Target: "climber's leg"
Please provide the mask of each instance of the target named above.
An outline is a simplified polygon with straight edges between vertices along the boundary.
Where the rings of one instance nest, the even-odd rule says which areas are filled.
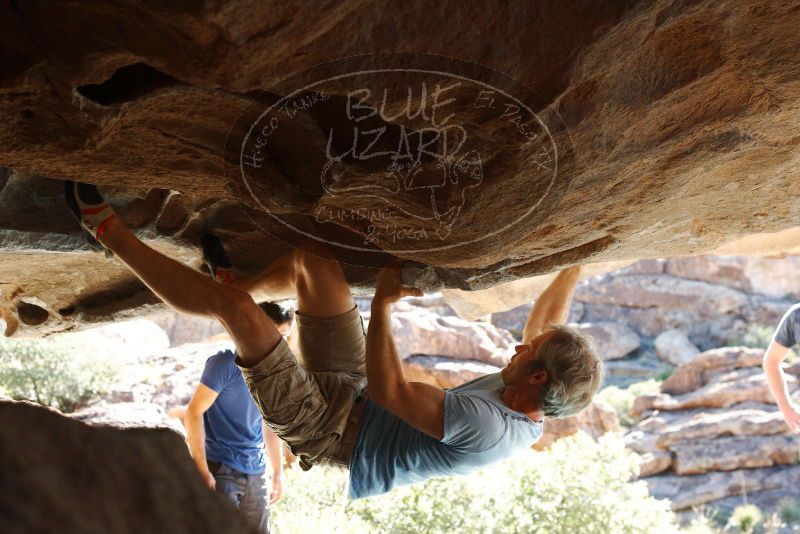
[[[340,315],[353,309],[355,305],[349,286],[344,277],[341,265],[327,246],[311,241],[303,244],[301,249],[295,249],[277,259],[256,275],[235,280],[232,286],[251,294],[256,301],[273,301],[288,298],[297,298],[297,314],[318,318],[327,318]]]
[[[183,313],[218,318],[235,342],[240,358],[244,364],[255,362],[273,349],[282,338],[276,327],[247,293],[229,285],[218,284],[210,278],[154,250],[143,243],[117,218],[108,224],[103,235],[97,237],[102,244],[111,250],[160,298],[172,308]]]

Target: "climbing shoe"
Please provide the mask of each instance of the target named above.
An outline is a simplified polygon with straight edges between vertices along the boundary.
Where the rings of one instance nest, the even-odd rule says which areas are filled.
[[[67,204],[73,214],[77,218],[84,230],[90,247],[96,250],[107,250],[97,241],[97,237],[103,234],[109,223],[117,216],[111,206],[102,196],[96,186],[74,181],[65,181],[65,196]]]
[[[235,279],[234,269],[224,249],[222,242],[218,236],[211,234],[205,234],[202,239],[203,259],[215,281],[224,284],[231,284]]]

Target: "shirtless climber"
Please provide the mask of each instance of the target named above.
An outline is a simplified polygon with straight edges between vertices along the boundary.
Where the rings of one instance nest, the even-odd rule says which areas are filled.
[[[599,388],[603,377],[602,363],[587,340],[569,327],[547,325],[564,321],[579,274],[578,267],[562,271],[535,304],[524,327],[522,343],[505,369],[449,390],[405,380],[391,334],[390,305],[404,297],[422,295],[418,289],[401,286],[398,266],[385,267],[378,275],[368,333],[365,329],[340,266],[328,248],[311,243],[306,251],[294,250],[278,259],[257,275],[222,284],[145,246],[126,228],[93,186],[67,182],[67,200],[85,228],[120,259],[169,306],[184,313],[217,318],[229,332],[237,347],[237,364],[269,427],[290,446],[304,470],[324,460],[350,469],[349,498],[369,497],[436,476],[463,474],[531,446],[542,434],[544,417],[565,417],[586,408]],[[300,354],[296,357],[256,301],[297,298],[296,320]],[[217,254],[219,269],[231,269],[222,253]]]

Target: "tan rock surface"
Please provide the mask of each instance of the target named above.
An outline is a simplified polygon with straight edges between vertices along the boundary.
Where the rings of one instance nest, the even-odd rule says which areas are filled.
[[[0,174],[2,253],[29,253],[0,274],[12,324],[23,309],[20,331],[32,331],[42,312],[19,307],[19,295],[42,302],[51,322],[37,331],[60,330],[153,302],[125,271],[89,256],[78,272],[63,269],[70,255],[39,262],[43,251],[80,250],[77,228],[69,223],[54,186],[24,177],[78,178],[110,187],[127,221],[161,241],[170,240],[186,254],[195,251],[204,224],[214,222],[234,249],[234,261],[249,269],[263,265],[297,236],[275,222],[253,224],[226,211],[225,201],[243,193],[226,187],[226,137],[253,97],[266,90],[283,97],[289,90],[275,84],[326,60],[376,51],[438,54],[474,62],[511,76],[538,96],[534,111],[559,149],[556,177],[536,166],[539,144],[520,139],[504,121],[491,124],[474,134],[487,171],[480,191],[461,207],[453,235],[472,237],[546,200],[532,215],[491,238],[451,248],[425,247],[402,255],[449,270],[450,287],[480,289],[527,276],[546,274],[569,264],[699,253],[756,232],[775,232],[800,225],[796,132],[798,124],[798,61],[795,32],[800,16],[791,3],[746,1],[677,3],[661,0],[653,3],[584,1],[538,9],[523,3],[487,5],[450,2],[428,11],[413,2],[384,7],[345,3],[314,9],[240,2],[206,5],[130,4],[99,10],[90,3],[18,3],[1,8],[5,61],[0,69],[0,108],[6,119],[0,129],[0,163],[16,172]],[[311,215],[317,207],[353,210],[381,208],[375,201],[321,192],[319,178],[326,131],[339,117],[326,106],[285,131],[264,162],[270,174],[258,185],[269,208],[291,216],[301,226],[363,242],[370,226],[349,219],[319,227]],[[350,164],[338,176],[344,181],[382,181],[385,170]],[[420,190],[392,198],[410,211],[430,205],[430,194]],[[388,258],[360,258],[344,249],[341,256],[354,265],[381,263]],[[397,251],[390,232],[374,241],[377,248]],[[430,218],[417,224],[431,234],[428,245],[441,239]],[[373,273],[349,272],[350,278],[368,288]],[[81,294],[70,287],[75,278],[90,281]],[[394,214],[386,224],[406,225],[411,218]],[[388,101],[388,109],[396,109],[407,93]],[[110,274],[102,284],[92,278],[97,271]],[[59,272],[66,284],[54,293]],[[37,269],[20,270],[26,260]]]
[[[0,401],[0,450],[5,451],[4,468],[0,473],[0,484],[3,488],[3,531],[9,532],[251,532],[238,512],[221,497],[209,491],[199,476],[182,437],[172,430],[138,428],[132,429],[94,428],[50,410],[29,403]]]
[[[534,449],[541,450],[548,448],[552,443],[558,439],[572,435],[581,430],[596,438],[608,432],[619,432],[621,428],[618,417],[614,409],[602,400],[596,398],[587,409],[573,416],[560,419],[545,419],[544,432],[540,440],[534,445]]]
[[[690,361],[700,354],[700,350],[691,342],[686,334],[682,331],[673,329],[663,332],[657,336],[654,342],[655,349],[657,354],[661,359],[674,365],[680,365]]]
[[[478,361],[499,367],[505,366],[516,342],[508,332],[497,328],[490,323],[466,321],[458,317],[440,316],[418,307],[408,308],[406,312],[402,306],[392,314],[392,326],[395,343],[399,356],[403,359],[415,354],[447,357],[453,359]]]
[[[740,496],[745,490],[749,493],[773,490],[789,487],[797,487],[800,482],[800,466],[775,466],[770,468],[751,469],[729,472],[713,472],[694,476],[660,475],[646,479],[651,495],[657,498],[665,498],[670,500],[672,509],[676,511],[706,504],[731,496]]]
[[[627,326],[611,322],[600,322],[598,323],[585,323],[573,325],[578,331],[587,336],[593,341],[600,357],[604,360],[614,360],[623,358],[640,347],[641,341],[639,335]]]
[[[791,433],[767,388],[761,364],[762,350],[737,347],[709,350],[677,368],[672,376],[661,385],[661,393],[637,397],[633,412],[646,414],[625,436],[626,446],[640,455],[641,472],[654,497],[671,499],[673,510],[680,511],[704,505],[729,508],[745,501],[763,503],[769,513],[779,510],[779,500],[776,496],[797,485],[800,475],[797,464],[800,459],[800,437]],[[790,391],[797,391],[798,381],[793,373],[786,373]]]
[[[676,411],[702,407],[715,408],[727,407],[739,403],[750,401],[764,403],[773,402],[771,394],[768,389],[765,377],[757,371],[741,370],[731,372],[732,376],[728,381],[711,383],[695,391],[688,393],[674,396],[665,394],[646,395],[638,397],[634,403],[632,414],[637,415],[649,410],[661,410]],[[790,375],[787,380],[790,391],[797,390],[798,380]]]
[[[682,441],[703,439],[707,440],[729,436],[766,436],[786,433],[788,429],[781,414],[774,405],[764,405],[757,408],[712,409],[700,409],[677,413],[661,412],[636,424],[638,430],[656,433],[655,446],[659,449],[665,450]]]
[[[686,441],[672,445],[670,449],[674,456],[673,465],[675,473],[679,475],[689,475],[715,471],[726,471],[794,464],[800,461],[800,437],[789,435],[771,435],[773,436],[722,437],[698,440]]]
[[[675,395],[686,393],[698,389],[708,383],[709,373],[725,372],[735,369],[760,366],[763,355],[763,349],[752,349],[741,347],[727,347],[707,351],[675,369],[672,375],[664,381],[661,387],[661,392]]]
[[[499,372],[501,368],[477,361],[467,361],[441,357],[413,355],[403,360],[403,369],[407,380],[424,382],[443,388],[451,388],[462,384],[468,381],[493,372]]]
[[[650,477],[663,472],[670,468],[673,462],[671,453],[658,451],[654,452],[645,453],[639,456],[640,468],[639,475],[641,478]]]

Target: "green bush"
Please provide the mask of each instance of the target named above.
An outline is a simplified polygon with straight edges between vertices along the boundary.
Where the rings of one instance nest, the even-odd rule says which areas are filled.
[[[282,534],[306,532],[377,533],[533,533],[669,533],[678,531],[668,502],[651,498],[643,481],[632,482],[638,465],[632,453],[626,450],[620,436],[605,436],[597,443],[583,433],[558,441],[549,450],[541,452],[524,452],[517,456],[466,476],[430,480],[425,483],[399,488],[388,494],[348,503],[344,495],[347,473],[333,468],[316,467],[307,473],[291,468],[284,479],[285,499],[272,508],[276,532]]]
[[[632,426],[635,422],[630,414],[635,398],[641,395],[657,392],[662,382],[656,379],[649,379],[649,380],[633,384],[626,388],[621,388],[614,386],[610,386],[603,389],[598,396],[614,408],[618,415],[620,424],[626,427]]]
[[[112,359],[99,354],[96,349],[47,340],[25,339],[0,339],[0,391],[17,400],[28,400],[44,405],[54,407],[66,412],[73,411],[91,397],[105,392],[117,376],[117,368],[111,363]]]
[[[650,497],[645,482],[631,480],[638,472],[638,463],[635,455],[626,449],[621,438],[609,435],[601,437],[597,443],[582,432],[571,438],[559,440],[545,454],[537,455],[521,474],[518,489],[500,519],[503,532],[537,533],[666,533],[678,531],[668,501],[660,501]],[[512,480],[519,471],[513,465],[506,475]]]
[[[780,510],[779,514],[782,520],[790,524],[800,521],[800,501],[786,499],[781,502],[779,506]]]

